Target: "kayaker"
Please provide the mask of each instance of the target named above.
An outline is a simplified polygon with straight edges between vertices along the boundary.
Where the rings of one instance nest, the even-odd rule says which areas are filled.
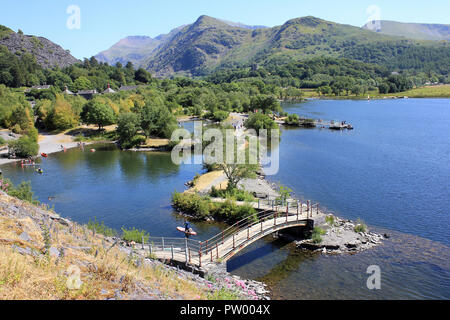
[[[186,233],[190,232],[190,225],[188,221],[185,221],[184,228],[185,226],[185,231]]]

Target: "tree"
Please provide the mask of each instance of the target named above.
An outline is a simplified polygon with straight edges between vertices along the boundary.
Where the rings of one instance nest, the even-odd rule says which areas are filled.
[[[153,135],[158,137],[169,138],[174,130],[177,126],[176,118],[173,115],[164,104],[153,101],[147,103],[142,109],[140,113],[141,115],[141,127],[146,137],[149,137]]]
[[[78,92],[78,91],[92,89],[93,87],[91,82],[88,78],[84,76],[80,76],[80,77],[76,79],[73,83],[72,88],[72,90]]]
[[[147,83],[151,82],[151,74],[144,69],[143,68],[139,68],[135,73],[135,80],[143,83]]]
[[[113,124],[116,119],[114,112],[109,106],[98,101],[93,100],[87,103],[84,107],[81,116],[82,119],[85,123],[97,125],[100,131],[104,126],[108,125]]]
[[[30,157],[35,156],[37,155],[39,151],[39,147],[38,143],[33,139],[35,138],[25,135],[16,140],[8,142],[9,153],[21,158],[26,158]]]
[[[279,102],[274,96],[268,95],[257,95],[251,99],[250,106],[253,110],[261,110],[266,114],[270,112],[270,111],[277,112],[281,111],[281,107]]]
[[[129,112],[130,113],[124,113],[119,115],[118,122],[117,132],[119,137],[119,141],[122,146],[126,148],[130,146],[133,139],[136,135],[140,129],[140,120],[137,114]]]

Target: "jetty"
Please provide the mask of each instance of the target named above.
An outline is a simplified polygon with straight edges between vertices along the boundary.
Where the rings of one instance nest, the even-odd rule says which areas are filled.
[[[257,211],[256,216],[251,216],[241,220],[207,240],[201,241],[187,238],[150,237],[146,243],[142,242],[136,249],[143,251],[160,260],[171,263],[199,268],[204,271],[214,267],[226,261],[245,248],[261,238],[284,229],[297,228],[313,229],[314,221],[318,219],[324,219],[324,214],[319,208],[319,204],[309,201],[305,203],[295,200],[281,202],[276,200],[263,199],[250,203]],[[225,202],[225,199],[213,198],[213,202]],[[249,204],[242,202],[236,202],[237,205]]]

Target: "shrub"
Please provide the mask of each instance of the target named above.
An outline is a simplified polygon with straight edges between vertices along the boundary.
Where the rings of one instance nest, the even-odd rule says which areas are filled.
[[[329,215],[325,217],[325,219],[326,223],[327,223],[331,226],[333,226],[335,221],[334,217],[333,215]]]
[[[366,224],[361,220],[359,219],[357,220],[357,224],[354,228],[354,231],[358,233],[365,232],[367,228]]]
[[[142,243],[143,238],[144,242],[148,242],[150,236],[147,232],[143,230],[139,230],[133,227],[132,229],[127,229],[123,227],[122,228],[122,239],[128,242],[134,241],[134,242],[138,243]]]
[[[322,238],[321,236],[327,233],[326,232],[326,231],[319,227],[315,227],[312,233],[311,238],[313,242],[313,243],[317,244],[321,243],[323,239]]]
[[[239,201],[243,201],[250,202],[255,201],[255,197],[250,193],[244,190],[238,189],[236,188],[223,190],[217,189],[213,186],[211,189],[210,194],[211,197],[217,197],[221,198],[234,200]]]
[[[24,158],[26,158],[38,155],[39,147],[38,142],[34,141],[33,137],[25,136],[23,136],[17,140],[8,142],[9,152],[11,154],[13,154],[17,157]]]
[[[16,188],[14,185],[9,179],[4,179],[0,180],[0,189],[5,192],[9,195],[17,198],[34,204],[38,204],[40,202],[33,198],[34,196],[34,192],[32,191],[31,182],[29,181],[25,182],[21,182]]]
[[[175,192],[172,195],[172,205],[176,208],[183,212],[191,215],[198,218],[204,218],[210,215],[210,209],[212,205],[209,199],[201,196],[196,193],[192,194],[188,194]]]
[[[117,235],[117,231],[104,225],[104,224],[103,220],[101,223],[97,221],[96,217],[94,217],[94,221],[93,222],[90,218],[87,226],[87,228],[90,230],[95,231],[95,233],[99,233],[104,235],[107,236],[115,236]]]
[[[299,123],[299,116],[296,114],[291,114],[286,118],[285,123],[285,124],[292,125],[298,125]]]

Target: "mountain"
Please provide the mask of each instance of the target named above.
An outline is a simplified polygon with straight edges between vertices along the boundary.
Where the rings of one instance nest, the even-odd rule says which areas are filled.
[[[382,20],[380,21],[374,21],[379,25],[379,29],[374,31],[384,34],[388,35],[399,36],[412,39],[425,40],[433,40],[437,41],[442,40],[450,41],[450,25],[440,24],[431,24],[409,23],[404,23],[392,21]],[[362,28],[370,30],[373,30],[373,22],[370,22],[365,25]]]
[[[320,56],[326,56],[338,58],[347,58],[364,62],[379,64],[395,71],[406,69],[423,70],[428,69],[439,69],[439,72],[445,72],[450,62],[450,43],[442,43],[431,41],[415,40],[373,32],[366,29],[332,22],[309,16],[289,20],[282,25],[271,28],[245,25],[226,21],[203,15],[192,24],[181,27],[151,49],[141,50],[131,50],[127,55],[145,53],[139,56],[139,65],[159,77],[168,77],[176,75],[195,76],[203,76],[220,69],[254,65],[280,64]],[[116,59],[128,57],[118,55]]]
[[[44,68],[50,68],[54,66],[58,66],[61,68],[80,62],[80,61],[71,55],[69,50],[65,50],[60,46],[45,38],[29,35],[25,35],[21,32],[16,32],[4,26],[0,26],[0,46],[4,46],[12,53],[19,55],[26,53],[32,54],[35,58],[37,63]]]
[[[101,62],[105,62],[111,65],[115,65],[118,61],[124,65],[129,61],[133,63],[136,67],[140,67],[145,60],[152,56],[156,49],[161,45],[172,39],[172,37],[178,33],[185,26],[180,26],[167,34],[163,34],[153,38],[146,36],[130,36],[122,39],[107,50],[101,52],[94,57]]]

